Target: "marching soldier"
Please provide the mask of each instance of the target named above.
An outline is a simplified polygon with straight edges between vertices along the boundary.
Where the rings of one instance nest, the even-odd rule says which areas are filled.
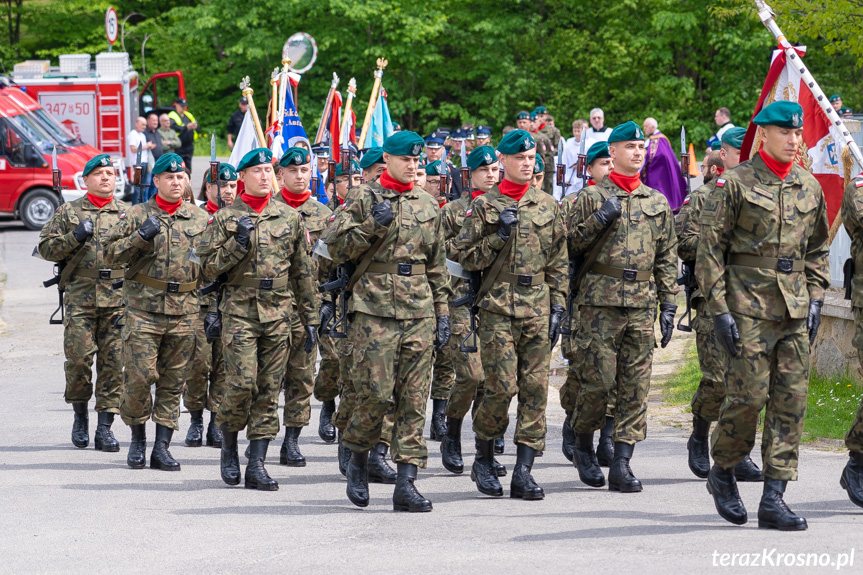
[[[347,495],[356,506],[365,507],[369,501],[367,466],[369,450],[379,443],[384,416],[391,403],[396,409],[391,453],[399,471],[393,498],[393,508],[397,511],[431,511],[433,505],[417,491],[414,484],[419,466],[426,467],[427,451],[423,437],[426,403],[428,399],[434,333],[440,349],[448,343],[450,330],[447,303],[449,293],[442,229],[436,203],[429,195],[413,186],[424,142],[416,133],[405,131],[390,136],[384,143],[384,158],[387,167],[377,182],[368,183],[351,192],[351,198],[336,218],[337,233],[325,239],[335,262],[356,262],[350,307],[353,318],[350,328],[349,350],[352,355],[350,378],[356,388],[357,402],[341,442],[352,452],[347,471]]]
[[[541,157],[537,155],[536,160],[533,171],[533,177],[531,182],[531,186],[541,190],[545,179],[545,166],[543,161]]]
[[[60,288],[64,290],[64,345],[66,385],[64,399],[74,407],[72,442],[75,447],[84,448],[89,445],[88,402],[93,394],[92,375],[92,359],[96,356],[96,408],[98,423],[94,439],[95,449],[110,452],[120,451],[111,429],[115,414],[119,413],[120,399],[123,388],[122,359],[122,338],[113,323],[122,315],[123,303],[122,293],[112,289],[110,281],[122,278],[124,265],[107,263],[105,251],[97,239],[114,225],[129,206],[114,197],[116,174],[108,154],[99,154],[87,162],[82,173],[87,192],[84,197],[59,207],[40,233],[38,252],[45,260],[66,263],[60,274]]]
[[[220,467],[223,482],[236,486],[240,481],[237,441],[239,431],[246,427],[250,442],[248,463],[245,473],[245,488],[276,491],[279,484],[267,474],[264,464],[269,442],[278,434],[278,394],[285,375],[292,335],[291,320],[294,313],[298,314],[305,331],[304,351],[309,354],[315,349],[317,317],[313,272],[305,228],[299,213],[280,202],[271,201],[273,175],[271,151],[265,148],[257,148],[246,154],[237,168],[246,189],[232,205],[217,212],[208,227],[206,237],[196,252],[207,275],[214,278],[227,273],[221,299],[223,352],[228,386],[216,419],[223,436]]]
[[[363,182],[367,183],[372,181],[379,177],[383,172],[385,168],[385,164],[383,160],[383,147],[372,147],[362,157],[360,161],[360,166],[362,173]]]
[[[127,459],[130,468],[139,469],[145,467],[146,445],[146,422],[151,416],[156,425],[156,438],[150,460],[150,468],[176,472],[181,469],[168,450],[173,432],[178,429],[179,405],[183,387],[191,372],[196,342],[196,326],[200,319],[199,287],[202,277],[200,266],[188,258],[201,241],[207,222],[206,213],[182,199],[188,177],[181,157],[172,153],[161,155],[154,165],[152,178],[158,193],[147,202],[134,206],[119,216],[119,221],[101,240],[108,262],[128,264],[124,284],[126,308],[123,330],[125,387],[120,405],[120,413],[124,422],[131,427],[132,438]],[[152,400],[150,389],[155,382],[155,404]]]
[[[425,151],[426,159],[428,164],[438,161],[444,162],[449,172],[450,180],[450,189],[447,190],[448,198],[460,198],[462,193],[461,182],[458,168],[448,159],[446,150],[444,137],[437,130],[425,138]]]
[[[803,127],[803,110],[797,102],[779,101],[764,107],[754,119],[763,146],[751,159],[719,178],[700,212],[700,235],[694,272],[707,302],[707,313],[713,316],[716,340],[726,353],[725,397],[712,438],[713,464],[706,483],[720,515],[730,523],[744,524],[748,516],[737,490],[734,469],[753,449],[760,411],[766,406],[762,444],[764,488],[758,512],[759,527],[786,530],[806,530],[806,520],[790,511],[782,498],[788,481],[797,479],[798,449],[803,427],[809,376],[809,346],[814,340],[819,324],[824,289],[828,286],[828,224],[822,188],[814,177],[794,161],[799,151]]]
[[[537,106],[534,111],[537,117],[538,126],[537,131],[537,135],[543,139],[543,148],[540,153],[544,163],[544,170],[545,176],[543,182],[543,191],[552,195],[553,191],[555,165],[555,157],[557,152],[557,148],[560,144],[561,136],[559,129],[549,124],[547,110],[544,106]]]
[[[629,465],[635,443],[645,438],[647,401],[655,342],[654,325],[657,302],[663,348],[670,342],[677,307],[674,303],[677,275],[676,242],[672,212],[663,194],[640,183],[639,173],[645,157],[643,131],[633,122],[626,122],[613,129],[608,141],[613,169],[603,181],[580,192],[572,210],[569,245],[573,250],[572,257],[582,256],[588,268],[578,288],[579,324],[573,352],[582,356],[580,386],[571,422],[575,434],[574,457],[580,480],[591,487],[602,487],[606,482],[593,448],[593,434],[606,421],[611,390],[616,389],[613,428],[614,451],[608,479],[609,490],[636,493],[642,490],[641,482],[633,475]]]
[[[479,332],[485,381],[482,400],[473,419],[478,451],[471,473],[479,492],[500,497],[503,491],[493,466],[493,441],[505,433],[508,422],[508,407],[514,395],[518,394],[518,413],[514,440],[517,446],[517,458],[511,481],[511,497],[533,500],[542,499],[545,494],[530,475],[536,452],[545,449],[545,419],[550,353],[558,338],[567,289],[567,253],[563,223],[557,202],[531,186],[536,153],[536,142],[525,130],[514,130],[506,135],[498,146],[505,176],[502,182],[474,200],[457,240],[463,267],[470,271],[483,271],[483,281],[476,300],[479,311]]]

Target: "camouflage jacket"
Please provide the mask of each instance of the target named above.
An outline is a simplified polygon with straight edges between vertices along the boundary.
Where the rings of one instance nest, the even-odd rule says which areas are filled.
[[[335,227],[325,240],[335,263],[351,262],[358,263],[379,237],[384,236],[385,240],[373,258],[371,263],[404,263],[425,265],[425,274],[404,275],[366,272],[353,286],[350,310],[383,317],[389,317],[401,320],[449,315],[447,301],[450,297],[449,276],[445,266],[445,250],[444,235],[437,202],[432,196],[417,188],[401,193],[387,189],[377,181],[353,188],[345,203],[336,214]],[[371,214],[372,206],[386,198],[391,201],[394,218],[388,229],[378,225]]]
[[[678,245],[677,252],[680,259],[686,262],[695,262],[700,234],[699,217],[705,201],[714,187],[715,181],[703,185],[691,192],[684,202],[675,218],[675,228],[678,239]],[[702,297],[700,291],[693,292],[693,297]]]
[[[155,196],[147,202],[133,206],[119,216],[119,223],[112,227],[101,239],[108,263],[133,265],[143,258],[148,258],[148,263],[138,272],[158,281],[184,283],[193,282],[202,283],[201,266],[189,259],[192,252],[201,242],[207,222],[207,212],[188,202],[184,202],[172,216],[158,207]],[[150,287],[132,280],[125,280],[124,285],[124,294],[128,306],[139,310],[170,315],[182,315],[201,312],[198,291],[178,293]],[[137,231],[150,215],[156,215],[161,223],[160,231],[150,242],[143,240]]]
[[[204,240],[196,251],[206,274],[213,278],[227,273],[228,277],[249,251],[238,244],[235,238],[238,228],[238,219],[248,215],[255,227],[255,242],[248,247],[255,250],[239,279],[275,279],[288,278],[289,282],[286,286],[269,289],[238,285],[223,285],[220,307],[221,313],[268,322],[290,318],[295,302],[302,324],[315,326],[319,323],[316,305],[316,294],[310,248],[303,222],[298,212],[285,204],[271,199],[259,214],[250,208],[239,195],[232,205],[219,210],[210,220]]]
[[[612,224],[617,227],[599,252],[594,263],[629,270],[652,271],[652,277],[646,281],[630,281],[588,271],[579,287],[578,304],[583,305],[637,308],[651,308],[658,303],[675,303],[677,268],[676,239],[672,212],[665,197],[659,192],[642,184],[631,193],[619,187],[608,177],[598,184],[581,189],[570,212],[569,233],[570,256],[586,256],[605,230],[594,216],[606,198],[615,195],[621,199],[622,212],[617,222]]]
[[[798,319],[807,317],[810,299],[823,299],[823,291],[829,284],[828,261],[828,228],[825,200],[820,184],[807,170],[795,164],[789,176],[782,182],[756,153],[754,158],[723,174],[701,210],[699,221],[701,232],[696,261],[696,276],[707,300],[709,313],[714,316],[730,311],[756,318],[779,321],[787,317]],[[738,255],[773,258],[788,258],[804,262],[805,271],[780,272],[775,269],[726,264],[730,257]]]
[[[330,218],[333,213],[331,209],[318,201],[314,197],[310,197],[295,210],[299,212],[305,228],[309,246],[312,248],[328,226]],[[312,258],[313,277],[319,282],[326,281],[326,274],[329,270],[324,266],[320,266],[318,259]],[[275,196],[276,200],[287,205],[282,194],[280,193]]]
[[[499,227],[499,210],[494,206],[495,202],[503,208],[518,205],[518,222],[512,229],[514,236],[510,251],[500,271],[514,274],[544,274],[544,282],[535,286],[524,286],[497,279],[485,297],[479,303],[479,307],[494,313],[517,318],[537,317],[550,314],[550,306],[556,304],[565,307],[568,290],[568,269],[564,227],[558,203],[548,195],[531,187],[518,202],[501,194],[496,185],[492,190],[476,198],[467,213],[456,243],[461,255],[461,263],[466,270],[484,270],[491,266],[506,242],[496,233]]]
[[[37,252],[46,260],[56,262],[70,259],[76,255],[80,248],[86,252],[77,267],[90,270],[109,269],[124,269],[125,265],[118,263],[111,265],[106,262],[105,251],[99,240],[108,230],[120,221],[119,215],[130,207],[120,200],[115,199],[100,209],[90,202],[86,195],[74,201],[60,205],[52,218],[41,230]],[[68,305],[106,307],[118,307],[123,305],[122,291],[112,289],[111,284],[114,280],[90,278],[72,274],[65,288],[65,301]],[[94,234],[82,245],[73,237],[73,231],[81,221],[90,218],[94,225]]]
[[[547,125],[540,129],[535,136],[538,144],[538,151],[541,155],[544,163],[544,171],[547,177],[555,171],[555,167],[558,148],[560,144],[561,136],[559,129]],[[539,138],[543,139],[543,145],[540,149],[539,142]]]
[[[843,224],[851,240],[851,256],[856,270],[852,280],[851,302],[853,307],[863,307],[863,175],[860,175],[846,187],[842,201],[841,214]]]
[[[460,198],[445,205],[441,211],[446,249],[446,258],[456,262],[460,262],[460,254],[455,241],[462,228],[466,214],[471,202],[470,192],[464,192]],[[469,282],[465,279],[452,276],[451,279],[452,299],[457,299],[467,294],[469,290]],[[466,305],[458,308],[450,305],[451,316],[456,317],[464,321],[469,321],[470,305]]]

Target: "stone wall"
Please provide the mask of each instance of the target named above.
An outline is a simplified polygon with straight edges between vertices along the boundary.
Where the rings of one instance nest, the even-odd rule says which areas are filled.
[[[852,376],[856,377],[859,382],[863,382],[863,370],[858,359],[857,350],[852,347],[852,343],[854,332],[854,324],[850,301],[844,300],[842,292],[828,291],[825,295],[825,300],[822,312],[822,320],[818,335],[811,352],[811,365],[820,374],[824,375],[842,373],[847,369]]]

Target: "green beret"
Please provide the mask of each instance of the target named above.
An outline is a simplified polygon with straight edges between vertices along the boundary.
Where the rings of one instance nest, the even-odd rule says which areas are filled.
[[[831,103],[837,101],[841,99],[840,95],[836,94],[833,94],[829,99],[829,100]]]
[[[99,154],[88,161],[85,165],[82,175],[85,176],[92,172],[94,170],[101,167],[107,167],[113,165],[110,158],[110,154]]]
[[[221,163],[220,165],[218,178],[220,182],[234,181],[238,179],[237,173],[233,167],[233,166],[227,163]],[[207,173],[206,180],[208,183],[212,183],[210,177],[209,170]]]
[[[537,114],[536,112],[532,112],[529,114],[529,118],[531,121],[535,121],[537,118]]]
[[[535,148],[536,144],[530,133],[525,130],[518,129],[512,131],[505,135],[497,146],[497,150],[502,154],[515,154]]]
[[[383,148],[378,146],[369,149],[362,157],[360,162],[360,166],[362,169],[366,169],[376,164],[384,163],[383,158]]]
[[[543,106],[537,106],[533,111],[533,113],[537,115],[547,113],[547,108]]]
[[[587,152],[586,157],[587,166],[588,165],[592,164],[595,160],[603,158],[610,158],[608,143],[604,141],[593,143]]]
[[[746,133],[746,129],[742,127],[734,127],[726,130],[721,139],[721,144],[726,144],[736,149],[742,149],[743,141]]]
[[[184,171],[186,167],[182,158],[178,155],[174,153],[166,153],[161,156],[156,161],[152,170],[152,174],[155,175],[163,173],[163,172],[176,173]]]
[[[719,140],[715,140],[710,143],[710,149],[714,151],[720,150],[721,148],[722,142]]]
[[[489,145],[484,145],[477,147],[471,151],[467,159],[467,166],[472,171],[484,165],[490,165],[498,161],[497,155],[493,147]]]
[[[255,148],[243,156],[237,168],[237,172],[259,165],[272,162],[272,153],[269,149],[261,147],[262,148]]]
[[[311,158],[311,153],[304,148],[298,147],[292,147],[286,150],[279,162],[279,167],[286,167],[289,165],[304,165],[309,163]]]
[[[755,117],[752,122],[759,126],[775,126],[794,129],[803,127],[803,109],[797,102],[784,101],[776,101],[763,108]]]
[[[438,176],[443,175],[443,169],[442,164],[439,159],[424,166],[426,175],[429,176]]]
[[[608,139],[608,143],[636,140],[643,140],[644,136],[643,132],[639,126],[633,121],[629,121],[615,127],[612,131]]]
[[[387,138],[383,146],[383,151],[389,154],[397,156],[419,156],[423,150],[425,143],[422,137],[411,131],[399,131]]]
[[[360,174],[360,167],[355,160],[351,160],[351,172],[354,176]],[[336,165],[335,176],[339,176],[348,175],[343,173],[342,164],[340,163]]]
[[[537,154],[534,168],[533,170],[533,174],[538,174],[544,172],[544,163],[540,155]]]
[[[517,120],[521,120],[530,119],[530,117],[529,113],[525,111],[522,111],[517,114],[516,119]]]

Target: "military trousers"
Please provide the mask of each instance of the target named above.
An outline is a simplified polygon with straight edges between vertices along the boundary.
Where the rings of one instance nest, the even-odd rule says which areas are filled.
[[[196,323],[199,319],[198,314],[170,315],[149,312],[127,307],[123,329],[123,349],[125,385],[120,404],[120,415],[127,425],[144,424],[151,417],[155,423],[177,430],[181,395],[185,384],[191,372],[196,345]],[[155,401],[151,394],[151,388],[155,384]]]
[[[434,352],[433,368],[431,388],[431,398],[437,400],[447,400],[454,384],[455,374],[453,362],[451,355],[443,350]]]
[[[513,397],[518,396],[517,417],[513,442],[526,445],[536,450],[545,450],[547,394],[550,357],[550,341],[548,337],[549,316],[516,318],[480,310],[479,319],[479,332],[482,351],[482,362],[484,377],[483,396],[473,418],[473,429],[479,439],[487,441],[504,436],[509,420],[508,410]]]
[[[426,405],[429,398],[435,317],[401,320],[355,312],[350,329],[350,335],[347,345],[352,354],[351,379],[356,391],[356,403],[343,435],[343,445],[356,452],[368,451],[383,439],[384,418],[388,410],[393,409],[394,422],[391,445],[392,460],[397,463],[406,463],[426,467],[427,449],[423,433],[426,416]]]
[[[714,422],[718,420],[721,406],[725,396],[724,351],[720,348],[713,329],[713,320],[706,312],[706,306],[703,299],[699,298],[696,304],[697,315],[691,324],[696,334],[696,345],[699,364],[702,376],[691,403],[692,412],[694,416],[709,422]]]
[[[321,357],[320,365],[314,383],[314,397],[319,401],[328,401],[336,399],[339,395],[339,377],[340,361],[339,356],[336,350],[336,340],[325,333],[322,333],[319,338],[319,349]]]
[[[283,426],[288,427],[303,427],[309,424],[311,409],[311,398],[315,384],[314,372],[317,355],[316,349],[309,353],[304,350],[305,334],[304,328],[298,314],[293,314],[291,320],[291,343],[288,350],[284,390],[285,400],[283,415]]]
[[[576,325],[569,336],[562,336],[561,346],[563,355],[568,361],[567,374],[564,383],[559,390],[560,403],[565,412],[572,413],[575,409],[577,397],[581,386],[581,373],[585,356],[585,350],[588,344],[582,339],[580,348],[578,344],[578,326]],[[612,387],[609,392],[609,398],[605,417],[614,417],[614,412],[617,391],[616,387]]]
[[[113,323],[123,312],[123,307],[109,307],[79,306],[66,304],[65,308],[64,327],[64,350],[65,360],[64,367],[66,382],[64,397],[67,403],[87,403],[93,395],[92,368],[94,356],[96,361],[95,408],[97,412],[119,413],[120,400],[123,388],[123,344],[121,330],[114,327]]]
[[[284,319],[268,322],[231,315],[223,315],[222,339],[226,378],[226,391],[216,418],[216,424],[226,424],[229,432],[245,430],[248,440],[274,440],[279,430],[278,407],[279,392],[285,372],[291,337],[290,320]]]
[[[726,395],[720,410],[719,419],[711,437],[712,455],[716,464],[723,468],[732,468],[749,454],[754,445],[760,411],[766,406],[762,444],[763,473],[765,477],[778,480],[797,480],[798,451],[803,429],[809,378],[809,345],[806,319],[786,318],[782,321],[770,321],[733,313],[739,332],[741,353],[729,358],[725,375]]]
[[[459,351],[459,347],[469,332],[469,318],[463,318],[462,314],[454,313],[451,317],[453,321],[451,327],[451,338],[444,352],[448,354],[452,363],[454,371],[454,381],[447,401],[446,416],[463,420],[473,404],[474,409],[479,405],[483,388],[483,370],[481,356],[481,344],[477,333],[466,342],[468,346],[476,344],[477,352],[470,353]]]
[[[646,438],[647,397],[649,390],[654,346],[654,308],[634,308],[581,305],[580,310],[579,330],[574,342],[575,354],[581,354],[581,383],[570,425],[576,433],[591,433],[601,428],[607,414],[610,397],[615,393],[613,441],[633,444]]]
[[[862,399],[854,421],[845,438],[845,443],[847,448],[851,451],[859,453],[863,453],[863,401]],[[853,307],[853,312],[855,324],[855,334],[852,343],[854,347],[858,350],[858,358],[863,363],[863,308]]]
[[[224,364],[221,349],[221,339],[216,341],[212,344],[208,343],[204,329],[204,319],[208,308],[202,307],[201,312],[196,324],[196,345],[191,373],[187,381],[183,395],[183,402],[188,411],[194,411],[206,409],[212,412],[217,412],[225,391],[225,383]]]

